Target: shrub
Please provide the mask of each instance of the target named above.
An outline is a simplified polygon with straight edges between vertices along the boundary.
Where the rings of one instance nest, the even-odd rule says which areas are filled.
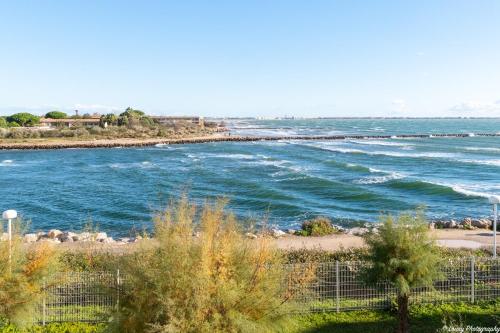
[[[423,212],[419,211],[415,216],[404,214],[395,219],[390,216],[385,217],[377,233],[371,232],[364,236],[368,249],[367,261],[372,265],[367,266],[364,280],[370,284],[386,281],[396,288],[398,308],[398,326],[395,332],[402,333],[409,333],[408,308],[411,287],[432,287],[434,281],[442,275],[439,264],[440,257],[438,248],[429,234],[428,224],[425,219]]]
[[[5,117],[0,117],[0,128],[6,128],[8,125],[7,121]]]
[[[38,301],[44,293],[44,284],[49,286],[52,282],[52,273],[56,268],[55,253],[52,247],[47,243],[37,243],[29,247],[24,246],[22,242],[21,233],[18,227],[14,233],[12,243],[12,258],[9,260],[9,242],[4,241],[0,243],[0,317],[21,326],[27,324],[34,307],[38,305]],[[14,226],[20,226],[20,221],[15,221]]]
[[[115,114],[111,113],[107,114],[100,117],[100,126],[103,127],[104,127],[107,122],[107,124],[108,126],[117,125],[118,119],[118,118]]]
[[[139,250],[123,258],[119,264],[127,280],[120,298],[119,311],[114,315],[111,325],[117,332],[267,332],[275,328],[284,328],[289,323],[288,312],[294,292],[283,287],[287,278],[291,278],[283,268],[281,256],[272,248],[270,239],[262,238],[252,241],[242,235],[233,216],[224,212],[224,202],[219,202],[215,205],[206,205],[198,216],[196,209],[184,198],[155,218],[155,243],[144,243]],[[313,269],[292,277],[297,281],[307,280]]]
[[[89,135],[89,131],[85,128],[81,127],[79,128],[75,128],[73,129],[74,133],[74,136],[79,137],[85,137]]]
[[[318,248],[309,249],[305,248],[300,248],[298,249],[283,250],[283,254],[286,259],[286,263],[319,263],[332,262],[337,260],[340,261],[358,261],[362,260],[366,257],[367,253],[366,248],[350,248],[340,249],[334,252],[325,250]]]
[[[45,118],[58,119],[63,119],[68,117],[69,116],[65,113],[60,111],[50,111],[52,112],[48,112],[45,116]]]
[[[33,126],[39,123],[40,117],[34,115],[29,113],[17,113],[7,117],[7,120],[10,124],[11,122],[16,123],[20,126]]]
[[[105,332],[105,324],[93,324],[77,322],[75,323],[67,322],[65,323],[53,323],[42,326],[37,325],[22,329],[15,326],[16,325],[8,324],[2,326],[0,322],[0,333],[101,333]]]
[[[302,227],[301,225],[301,230],[297,232],[298,235],[305,236],[320,236],[329,235],[337,232],[338,230],[332,226],[331,222],[328,218],[324,217],[317,217],[313,219],[303,222]]]
[[[334,251],[330,251],[319,248],[314,248],[310,249],[304,248],[284,250],[282,252],[288,263],[314,263],[338,261],[360,261],[365,260],[369,253],[366,247],[360,248],[344,248]],[[492,255],[485,249],[459,249],[440,247],[436,249],[441,259],[451,260],[460,259],[473,256],[478,257],[488,257]]]
[[[129,117],[139,118],[145,115],[146,114],[142,111],[134,109],[130,107],[127,107],[125,111],[118,116],[122,117],[126,117],[131,118]]]

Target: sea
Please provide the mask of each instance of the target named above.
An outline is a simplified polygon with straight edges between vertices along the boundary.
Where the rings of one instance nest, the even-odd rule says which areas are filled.
[[[263,136],[354,135],[391,135],[390,139],[305,140],[290,139],[273,141],[205,143],[201,144],[159,145],[150,147],[46,150],[0,150],[0,210],[16,209],[33,231],[55,229],[78,231],[90,225],[113,235],[126,235],[132,231],[151,228],[151,217],[181,195],[186,195],[198,205],[221,197],[228,201],[227,208],[242,220],[263,223],[284,229],[298,228],[304,220],[317,216],[325,216],[344,226],[375,222],[384,214],[397,215],[423,206],[429,219],[455,219],[491,216],[491,209],[487,197],[493,194],[500,195],[500,137],[480,137],[477,133],[499,133],[500,119],[285,119],[279,120],[225,119],[231,135]],[[453,138],[398,138],[404,134],[438,134],[443,133],[465,133],[467,137]]]

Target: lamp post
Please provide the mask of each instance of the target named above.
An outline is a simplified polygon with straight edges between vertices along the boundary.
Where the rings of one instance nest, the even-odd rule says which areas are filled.
[[[5,210],[2,215],[3,219],[9,220],[8,221],[8,232],[9,250],[9,266],[10,266],[12,258],[12,219],[18,218],[17,217],[17,211],[15,210]]]
[[[490,204],[494,205],[493,206],[494,221],[493,222],[493,258],[496,258],[497,240],[496,241],[497,225],[498,211],[497,206],[500,202],[500,196],[490,196],[489,199]]]

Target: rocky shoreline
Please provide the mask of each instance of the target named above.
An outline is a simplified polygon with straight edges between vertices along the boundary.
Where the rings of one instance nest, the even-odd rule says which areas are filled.
[[[46,232],[28,233],[22,236],[24,243],[49,242],[55,244],[81,242],[89,242],[120,245],[138,242],[144,238],[139,235],[132,237],[119,237],[115,238],[111,237],[105,232],[82,232],[78,233],[69,231],[62,231],[57,229],[53,229]],[[429,223],[429,229],[460,229],[465,230],[488,229],[492,228],[492,220],[487,218],[465,218],[461,220],[437,220]],[[344,234],[356,236],[361,236],[367,232],[377,230],[379,223],[367,223],[362,227],[347,228],[337,225],[333,225],[339,234]],[[283,230],[274,228],[262,233],[252,233],[248,232],[244,235],[252,240],[262,236],[267,237],[280,238],[289,235],[296,235],[297,229],[291,229]],[[4,233],[0,235],[0,241],[4,241],[8,240],[8,234]]]
[[[188,144],[218,142],[243,142],[266,141],[295,140],[339,140],[362,139],[375,139],[418,138],[448,137],[460,138],[474,136],[487,137],[500,136],[500,133],[478,133],[474,134],[456,133],[443,134],[415,134],[387,135],[351,135],[319,136],[236,136],[216,134],[212,135],[195,137],[190,137],[174,139],[107,139],[72,141],[68,140],[46,141],[42,141],[28,140],[24,142],[6,142],[6,140],[0,140],[0,150],[29,150],[52,149],[83,148],[105,148],[153,146],[161,144]]]

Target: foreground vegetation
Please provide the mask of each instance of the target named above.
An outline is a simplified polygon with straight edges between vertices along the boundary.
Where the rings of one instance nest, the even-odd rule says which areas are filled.
[[[428,237],[421,215],[403,215],[398,219],[386,218],[378,232],[366,236],[369,249],[347,249],[332,253],[316,250],[277,251],[269,237],[248,238],[233,215],[225,211],[223,201],[208,203],[200,210],[183,197],[154,218],[154,239],[139,242],[133,251],[114,253],[96,252],[91,242],[77,251],[58,254],[44,242],[27,247],[21,244],[20,230],[16,230],[11,261],[8,255],[8,242],[0,242],[0,332],[194,332],[386,332],[394,329],[405,333],[410,326],[414,332],[433,332],[445,323],[456,325],[478,325],[495,324],[499,303],[409,306],[409,289],[416,286],[430,286],[437,275],[437,260],[488,255],[482,251],[439,249]],[[306,286],[322,277],[319,262],[367,260],[372,264],[364,275],[367,284],[382,280],[389,281],[398,291],[397,303],[391,311],[362,311],[333,314],[306,314],[311,305],[316,309],[335,309],[331,296],[323,300],[309,299]],[[101,320],[107,324],[94,325],[79,323],[51,324],[45,327],[31,326],[39,314],[35,308],[50,284],[65,285],[64,278],[54,278],[56,270],[94,272],[97,279],[69,280],[78,282],[76,287],[71,283],[61,289],[64,294],[49,301],[43,317],[48,321],[82,318]],[[357,296],[341,297],[341,309],[363,307],[364,298]],[[390,301],[382,292],[379,296],[385,307]],[[321,290],[329,294],[334,290],[331,284]],[[447,292],[443,292],[441,301],[446,301]],[[305,263],[305,265],[285,265],[289,263]]]
[[[308,280],[307,272],[293,275],[284,269],[282,258],[272,246],[269,238],[261,238],[257,241],[251,241],[243,235],[235,218],[224,211],[224,202],[220,201],[213,205],[207,204],[200,213],[184,198],[155,218],[155,245],[145,244],[137,251],[118,260],[118,265],[127,277],[116,313],[112,315],[111,327],[118,332],[269,332],[286,329],[289,324],[295,289],[283,289],[283,281],[293,279],[298,283]],[[309,273],[312,279],[312,268]]]
[[[428,225],[422,212],[418,212],[414,215],[404,214],[395,219],[390,216],[385,217],[377,233],[369,233],[364,236],[368,252],[366,260],[369,264],[366,269],[364,279],[367,284],[376,286],[377,283],[387,281],[396,288],[397,295],[398,325],[395,331],[399,333],[406,333],[410,331],[408,310],[411,288],[418,287],[432,287],[435,280],[443,277],[439,264],[440,259],[438,248],[434,240],[429,236]]]
[[[452,332],[442,328],[444,327],[463,328],[470,326],[490,328],[500,325],[500,301],[486,303],[472,304],[459,303],[455,304],[432,304],[410,307],[410,316],[409,321],[413,331],[420,333]],[[294,332],[298,333],[371,333],[392,332],[399,326],[392,311],[353,311],[340,313],[317,313],[304,315],[296,317],[297,324],[300,328]]]
[[[28,249],[22,244],[22,240],[19,232],[15,232],[11,244],[6,241],[0,242],[0,322],[5,318],[21,327],[29,324],[36,305],[44,293],[44,287],[56,282],[53,278],[55,272],[58,266],[58,262],[55,251],[49,244],[38,244]],[[17,227],[21,223],[15,223]]]
[[[475,304],[441,304],[410,307],[410,322],[415,332],[428,333],[447,332],[443,327],[465,328],[467,326],[491,328],[500,325],[500,301]],[[288,332],[295,333],[381,333],[393,331],[397,324],[391,311],[351,311],[353,312],[330,313],[316,313],[297,315],[290,318],[291,325]],[[0,326],[0,333],[103,333],[108,331],[107,324],[65,323],[56,323],[43,326],[37,326],[20,329],[12,325]],[[284,330],[277,329],[275,333],[284,333]]]

